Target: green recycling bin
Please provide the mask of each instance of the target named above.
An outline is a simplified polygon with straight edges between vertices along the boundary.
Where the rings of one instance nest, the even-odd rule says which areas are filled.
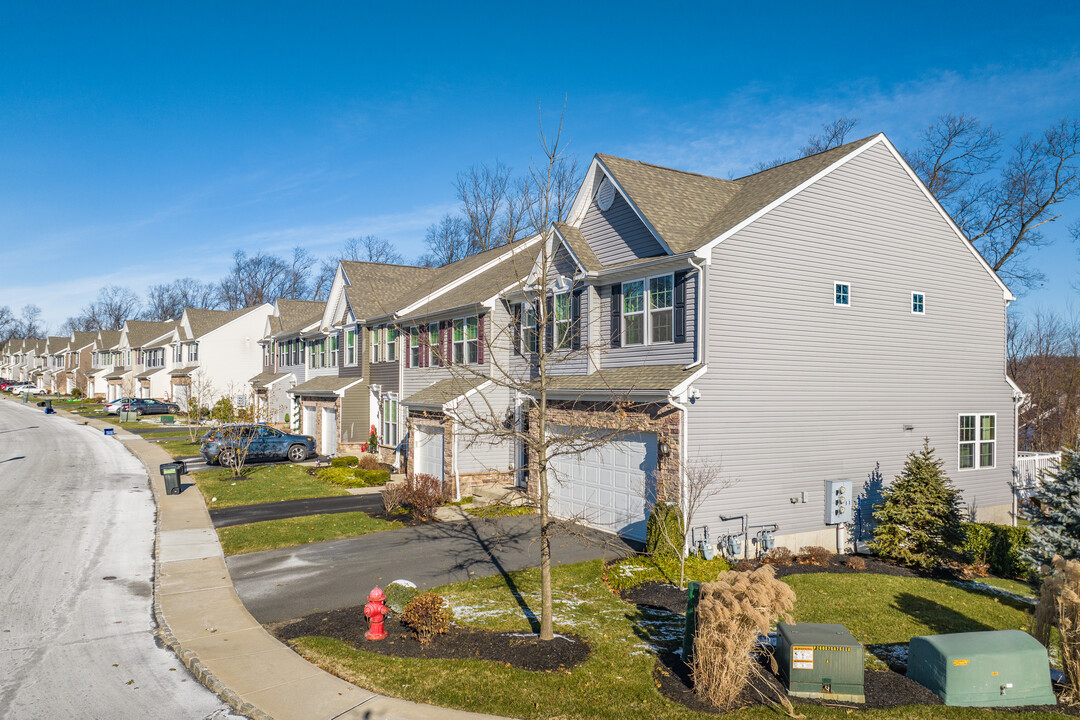
[[[184,463],[179,462],[163,463],[159,467],[159,472],[163,476],[166,490],[166,494],[173,495],[181,493],[181,483],[180,478],[185,469]]]

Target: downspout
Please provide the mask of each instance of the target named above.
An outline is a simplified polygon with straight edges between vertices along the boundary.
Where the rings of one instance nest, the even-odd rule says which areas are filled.
[[[452,449],[452,471],[454,476],[455,486],[455,502],[461,501],[460,484],[460,477],[458,467],[458,436],[456,419],[451,418],[451,431],[453,436]]]
[[[697,283],[698,292],[695,301],[696,316],[695,339],[698,346],[695,361],[683,368],[690,369],[704,363],[705,339],[706,334],[703,330],[704,310],[706,293],[705,268],[707,264],[706,259],[702,258],[702,266],[697,266],[694,261],[695,259],[692,255],[688,260],[689,265],[697,271],[698,278]]]
[[[688,515],[689,510],[687,506],[685,486],[685,471],[687,447],[688,408],[669,395],[667,402],[681,411],[680,426],[679,482],[681,514],[684,519],[684,542],[683,553],[687,553],[686,542],[686,531],[692,520]]]

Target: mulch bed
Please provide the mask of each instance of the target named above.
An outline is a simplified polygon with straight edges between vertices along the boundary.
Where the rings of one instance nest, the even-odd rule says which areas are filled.
[[[283,641],[308,636],[323,636],[340,640],[358,649],[390,656],[435,659],[476,659],[493,661],[530,671],[558,671],[570,668],[584,661],[591,651],[585,640],[576,636],[560,635],[550,642],[542,642],[535,634],[500,632],[452,626],[448,633],[436,636],[427,643],[419,643],[412,631],[391,615],[384,624],[389,637],[379,641],[369,641],[364,636],[368,629],[362,606],[324,613],[317,613],[298,620],[269,626],[270,632]]]
[[[767,669],[740,696],[729,708],[719,708],[694,694],[690,670],[679,655],[669,652],[661,652],[654,670],[654,680],[664,696],[693,710],[716,714],[728,712],[744,707],[768,705],[785,694],[780,680]],[[899,672],[891,670],[866,671],[864,677],[865,704],[844,703],[815,699],[791,698],[796,705],[810,704],[863,710],[891,708],[909,705],[942,705],[940,698],[928,689]],[[899,576],[956,579],[951,575],[923,573],[868,557],[863,558],[866,562],[866,570],[855,570],[842,563],[841,556],[837,556],[826,566],[799,564],[775,567],[777,577],[820,572],[847,573],[863,572]],[[661,609],[681,615],[686,610],[687,592],[665,583],[647,582],[621,592],[623,599],[637,606]],[[1059,706],[993,708],[1001,712],[1047,711],[1080,717],[1080,706]]]

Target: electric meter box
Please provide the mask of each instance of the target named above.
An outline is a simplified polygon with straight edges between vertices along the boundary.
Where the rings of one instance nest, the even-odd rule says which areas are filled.
[[[826,480],[825,484],[826,488],[825,494],[826,500],[826,524],[852,523],[853,515],[853,483],[849,480]]]
[[[1057,704],[1052,688],[1047,651],[1038,641],[1020,630],[1003,630],[914,637],[910,640],[907,676],[933,691],[949,706],[995,707]]]
[[[804,623],[791,624],[780,622],[778,626],[776,657],[780,678],[790,696],[859,703],[865,703],[864,682],[864,648],[845,627],[838,624]]]

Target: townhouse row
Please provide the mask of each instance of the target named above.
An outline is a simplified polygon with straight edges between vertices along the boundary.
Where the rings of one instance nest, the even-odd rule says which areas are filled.
[[[218,394],[251,395],[259,416],[315,437],[322,454],[353,454],[366,449],[373,429],[382,458],[408,471],[436,475],[454,494],[467,494],[475,484],[511,484],[534,491],[536,462],[522,438],[537,432],[538,405],[545,404],[545,432],[574,449],[549,458],[553,514],[641,540],[651,505],[659,499],[685,500],[688,485],[706,476],[714,490],[692,520],[695,539],[737,537],[750,553],[755,542],[836,547],[865,521],[880,489],[927,436],[977,519],[1009,523],[1016,452],[1016,407],[1023,395],[1005,373],[1005,317],[1011,295],[884,135],[876,135],[736,180],[709,177],[604,155],[594,156],[566,219],[535,236],[438,268],[340,262],[327,302],[287,300],[234,312],[188,310],[174,323],[127,323],[122,331],[8,343],[0,375],[13,369],[69,390],[85,381],[88,393],[113,397],[128,390],[185,402],[208,377]]]

